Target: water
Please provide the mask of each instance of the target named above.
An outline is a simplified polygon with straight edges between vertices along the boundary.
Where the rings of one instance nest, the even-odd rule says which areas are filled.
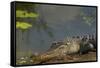
[[[16,35],[17,49],[16,47],[17,51],[17,56],[29,56],[35,53],[42,53],[49,49],[52,43],[52,42],[57,41],[63,40],[67,38],[67,37],[81,35],[87,34],[91,34],[96,33],[96,22],[95,15],[94,16],[93,22],[91,23],[90,21],[91,25],[90,27],[87,23],[86,25],[86,21],[83,20],[81,15],[79,14],[83,13],[86,14],[88,13],[89,15],[93,15],[93,13],[95,14],[95,12],[96,8],[88,7],[84,7],[68,6],[63,6],[47,5],[39,5],[34,8],[29,10],[34,11],[35,8],[35,10],[39,15],[39,17],[34,20],[32,19],[27,18],[25,19],[19,19],[22,21],[27,21],[31,22],[33,26],[31,27],[33,28],[31,28],[26,31],[17,30],[16,33],[17,33]],[[49,35],[50,32],[54,35],[52,36]],[[39,24],[41,27],[40,29],[37,25]],[[44,25],[47,25],[47,27],[44,27]],[[42,28],[43,27],[45,28]]]

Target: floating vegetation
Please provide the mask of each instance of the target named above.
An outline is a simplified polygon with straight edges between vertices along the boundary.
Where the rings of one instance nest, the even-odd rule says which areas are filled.
[[[29,28],[32,27],[32,24],[25,22],[16,22],[16,28],[24,30]]]
[[[30,12],[23,10],[16,10],[16,17],[23,18],[37,18],[39,15],[38,14],[34,12]]]

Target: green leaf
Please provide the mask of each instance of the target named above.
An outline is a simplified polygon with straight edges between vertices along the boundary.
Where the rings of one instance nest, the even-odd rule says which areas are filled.
[[[23,30],[27,29],[31,27],[33,27],[31,26],[33,25],[26,22],[16,22],[16,28]]]
[[[32,12],[28,12],[24,10],[16,10],[16,17],[23,18],[37,18],[39,15],[36,13]]]
[[[84,22],[90,26],[92,25],[93,17],[87,16],[83,16],[83,20],[86,21]]]
[[[32,9],[38,4],[26,3],[16,3],[16,9],[19,10],[19,9],[22,10],[27,10]]]

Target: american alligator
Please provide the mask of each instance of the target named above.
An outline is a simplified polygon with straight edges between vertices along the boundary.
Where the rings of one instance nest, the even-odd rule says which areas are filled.
[[[92,39],[91,39],[84,37],[80,39],[79,37],[75,38],[72,38],[68,39],[65,41],[61,41],[53,43],[52,44],[50,48],[51,49],[48,49],[46,53],[43,54],[38,56],[39,60],[38,58],[38,62],[35,63],[37,64],[41,63],[40,64],[45,62],[46,61],[50,60],[59,56],[60,57],[62,57],[66,55],[74,54],[78,53],[76,54],[80,53],[79,54],[87,53],[92,50],[95,49],[96,44],[95,39],[92,38]],[[92,40],[92,42],[90,41]],[[34,61],[36,61],[35,59]]]

